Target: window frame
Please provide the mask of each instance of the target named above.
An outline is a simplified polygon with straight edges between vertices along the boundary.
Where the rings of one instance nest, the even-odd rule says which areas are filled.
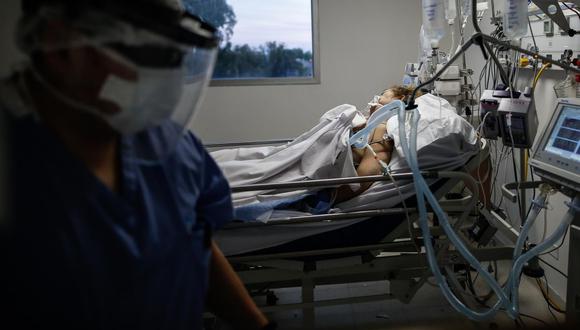
[[[209,87],[238,86],[258,86],[281,85],[309,85],[320,84],[320,58],[319,35],[319,17],[318,12],[319,4],[319,0],[311,0],[311,6],[312,38],[312,50],[313,72],[313,76],[301,78],[291,77],[265,78],[254,78],[232,79],[211,79]]]

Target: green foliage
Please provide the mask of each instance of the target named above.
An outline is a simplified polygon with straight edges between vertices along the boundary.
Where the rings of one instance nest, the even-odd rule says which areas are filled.
[[[312,76],[312,53],[298,48],[288,50],[283,43],[270,42],[258,47],[252,47],[248,45],[233,45],[230,41],[233,35],[235,26],[237,22],[234,10],[225,0],[183,0],[187,9],[218,29],[222,40],[217,63],[214,73],[214,78],[220,79],[239,78],[297,77]]]
[[[283,77],[299,77],[312,76],[312,53],[299,48],[287,49],[283,43],[269,42],[262,46],[253,48],[248,45],[233,45],[229,42],[219,49],[218,60],[214,73],[214,78],[220,79],[235,78],[257,78],[262,77],[266,78]]]
[[[233,34],[233,30],[237,22],[235,13],[232,7],[227,4],[226,0],[184,0],[184,4],[187,9],[215,27],[219,30],[221,39],[226,42],[230,40]]]

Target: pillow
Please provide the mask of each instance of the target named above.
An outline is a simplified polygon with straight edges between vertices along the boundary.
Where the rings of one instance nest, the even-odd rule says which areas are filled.
[[[472,125],[463,118],[457,114],[454,107],[450,105],[448,101],[444,99],[431,94],[425,94],[414,101],[418,106],[418,110],[421,116],[418,125],[417,151],[418,151],[429,145],[434,143],[439,140],[443,140],[452,135],[461,136],[466,144],[475,145],[477,140],[476,132]],[[399,127],[398,116],[390,118],[387,122],[387,131],[389,136],[393,138],[395,147],[399,155],[404,155],[399,137]],[[410,123],[408,118],[406,122],[406,131],[409,138],[410,132]]]

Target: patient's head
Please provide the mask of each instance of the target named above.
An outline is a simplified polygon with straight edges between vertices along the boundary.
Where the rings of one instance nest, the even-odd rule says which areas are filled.
[[[406,102],[414,90],[414,86],[407,86],[409,87],[398,85],[393,85],[387,89],[383,91],[383,92],[380,96],[378,103],[382,105],[386,105],[395,100],[400,100]],[[371,108],[371,114],[380,107],[376,106]],[[422,95],[418,91],[417,96]]]

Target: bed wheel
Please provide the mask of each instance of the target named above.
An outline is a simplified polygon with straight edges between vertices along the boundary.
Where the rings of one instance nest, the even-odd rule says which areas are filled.
[[[266,295],[266,304],[269,306],[274,306],[278,303],[277,302],[279,299],[273,291],[268,291]]]

